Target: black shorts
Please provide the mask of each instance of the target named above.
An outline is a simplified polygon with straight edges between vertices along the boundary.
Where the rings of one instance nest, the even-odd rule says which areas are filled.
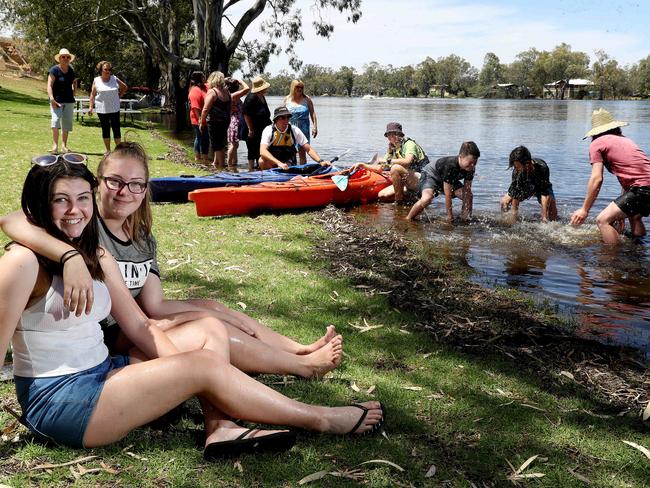
[[[633,217],[639,215],[646,216],[650,215],[650,186],[644,186],[642,187],[632,187],[627,191],[617,198],[614,202],[628,217]]]
[[[435,179],[429,173],[423,172],[420,177],[419,188],[419,196],[422,196],[423,191],[426,189],[431,189],[434,193],[434,198],[441,194],[444,194],[444,187]],[[453,193],[453,197],[455,197],[455,191],[465,186],[459,180],[454,183]]]

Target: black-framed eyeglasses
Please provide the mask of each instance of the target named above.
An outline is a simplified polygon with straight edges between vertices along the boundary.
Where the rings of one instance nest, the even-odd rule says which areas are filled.
[[[147,183],[143,182],[136,181],[126,182],[121,179],[113,177],[100,177],[105,183],[108,189],[116,191],[120,191],[126,186],[131,193],[137,194],[141,194],[145,192],[147,188]]]
[[[32,163],[42,167],[50,166],[62,161],[73,164],[85,164],[87,158],[85,155],[77,153],[66,153],[64,154],[50,154],[37,156],[32,159]]]

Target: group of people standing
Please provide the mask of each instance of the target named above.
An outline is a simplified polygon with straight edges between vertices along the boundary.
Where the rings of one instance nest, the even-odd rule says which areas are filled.
[[[584,136],[593,138],[588,151],[592,169],[583,206],[571,215],[570,223],[576,227],[583,224],[600,191],[605,168],[616,176],[622,188],[622,194],[597,215],[596,223],[606,244],[617,244],[624,227],[625,218],[629,220],[632,237],[644,236],[647,232],[641,218],[650,215],[650,159],[636,143],[622,134],[621,127],[626,126],[627,122],[615,120],[611,113],[600,107],[592,113],[592,129]],[[457,156],[443,157],[431,163],[420,145],[404,134],[401,123],[392,122],[387,125],[385,136],[389,141],[387,154],[375,164],[358,163],[354,168],[362,167],[375,172],[389,171],[393,185],[379,193],[380,199],[403,202],[406,190],[418,195],[418,199],[408,213],[406,220],[413,220],[439,195],[444,195],[447,220],[451,224],[454,220],[452,208],[453,197],[462,200],[461,220],[471,219],[473,203],[472,183],[480,154],[478,147],[473,141],[463,142]],[[507,192],[501,199],[501,210],[517,218],[521,201],[535,197],[541,206],[541,221],[554,221],[559,217],[548,164],[543,159],[533,158],[526,146],[517,146],[509,155],[508,164],[512,171],[512,180]]]
[[[318,133],[316,116],[312,100],[304,93],[304,83],[299,80],[292,80],[289,95],[284,99],[283,112],[274,111],[273,120],[266,98],[270,84],[260,76],[253,78],[250,86],[243,81],[224,77],[223,73],[216,71],[210,74],[206,85],[204,74],[198,71],[191,74],[188,100],[190,111],[190,118],[194,133],[194,149],[196,161],[208,162],[208,153],[211,148],[214,153],[213,170],[225,170],[225,161],[229,171],[237,171],[237,152],[240,140],[245,141],[247,148],[248,171],[252,171],[257,168],[264,169],[276,166],[284,167],[288,163],[306,163],[306,155],[310,153],[309,140]],[[287,113],[294,129],[288,132],[286,126],[281,132],[287,136],[281,140],[275,138],[271,128],[279,120],[283,120]],[[280,146],[287,148],[295,145],[297,157],[292,153],[287,157],[273,158],[265,148]],[[227,146],[227,158],[224,151]]]

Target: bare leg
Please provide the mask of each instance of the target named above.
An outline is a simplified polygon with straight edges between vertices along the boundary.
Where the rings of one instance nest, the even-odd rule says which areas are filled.
[[[256,381],[226,362],[210,351],[194,351],[127,366],[113,372],[107,379],[84,436],[84,446],[89,447],[101,446],[121,439],[132,430],[160,416],[193,395],[202,395],[215,409],[207,413],[206,425],[211,425],[214,430],[208,433],[210,443],[233,432],[221,433],[219,428],[225,415],[254,422],[292,426],[314,431],[342,434],[350,430],[359,418],[359,409],[352,407],[338,407],[332,408],[308,405],[288,398],[276,391]],[[366,402],[365,406],[371,409],[356,433],[362,433],[373,428],[382,418],[379,402]]]
[[[602,238],[605,244],[609,244],[611,245],[619,243],[619,233],[613,225],[615,221],[626,218],[626,214],[618,207],[615,202],[611,202],[596,218],[596,223],[601,233]]]
[[[225,169],[224,168],[225,162],[225,155],[224,150],[216,150],[218,151],[214,151],[213,157],[214,157],[213,161],[213,165],[214,169],[221,170]]]
[[[224,323],[236,327],[237,323],[244,322],[247,326],[255,331],[255,336],[260,340],[273,348],[286,351],[295,354],[309,354],[326,345],[336,334],[335,326],[328,326],[324,335],[319,339],[313,343],[308,345],[303,345],[283,335],[278,333],[252,318],[241,312],[231,309],[220,303],[214,300],[191,299],[185,301],[192,304],[210,310],[215,310],[221,314],[227,315],[221,319]],[[229,316],[233,318],[230,321],[228,317]]]
[[[405,180],[408,175],[408,170],[401,165],[393,164],[390,169],[390,173],[395,193],[395,202],[402,202],[404,195],[404,190]]]
[[[406,220],[412,220],[416,217],[430,204],[434,197],[434,191],[429,188],[425,188],[422,193],[421,197],[412,207],[407,215]]]
[[[394,200],[395,192],[393,185],[391,185],[379,191],[378,197],[379,201],[384,202],[390,202]]]
[[[234,172],[237,171],[237,165],[238,159],[237,152],[239,144],[238,142],[234,142],[229,144],[227,162],[229,169]]]
[[[104,138],[103,140],[105,147],[105,148],[108,153],[110,150],[110,138]]]
[[[115,146],[116,146],[121,143],[121,138],[115,138],[114,141]]]
[[[304,148],[305,147],[300,147],[298,151],[299,155],[299,163],[302,164],[306,164],[307,159],[306,158],[306,152]]]
[[[646,229],[642,219],[642,215],[637,215],[637,216],[630,218],[631,230],[633,235],[637,237],[646,236]]]
[[[229,362],[242,371],[249,373],[291,374],[307,378],[319,377],[336,368],[340,363],[342,356],[342,337],[338,335],[331,339],[327,344],[316,351],[305,355],[298,355],[274,348],[234,327],[228,327],[228,332],[212,318],[206,318],[179,325],[165,332],[179,350],[185,352],[202,349],[216,350],[221,358],[229,358]]]
[[[68,144],[68,137],[69,131],[63,129],[61,132],[62,136],[62,148],[63,152],[67,152],[69,151]]]
[[[59,129],[53,126],[52,131],[52,146],[51,151],[54,152],[58,151],[59,131]]]

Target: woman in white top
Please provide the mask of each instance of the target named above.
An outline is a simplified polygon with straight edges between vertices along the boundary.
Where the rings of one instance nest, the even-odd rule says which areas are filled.
[[[332,408],[309,405],[286,397],[251,378],[230,364],[227,336],[211,350],[179,352],[159,326],[140,311],[125,285],[115,260],[98,245],[97,205],[93,194],[99,183],[84,165],[85,157],[77,154],[34,158],[35,165],[27,175],[22,194],[23,210],[33,224],[75,247],[56,263],[20,245],[12,245],[0,259],[0,354],[4,354],[11,339],[13,345],[16,391],[23,413],[21,420],[40,438],[75,447],[96,447],[116,442],[134,429],[155,419],[190,397],[199,394],[204,411],[206,435],[205,458],[209,460],[247,452],[286,450],[295,442],[295,433],[286,430],[274,431],[243,429],[231,421],[231,417],[269,424],[288,425],[319,432],[365,434],[378,431],[385,415],[379,402]],[[96,299],[89,313],[76,316],[68,311],[61,278],[65,263],[82,257],[93,276]],[[109,357],[103,342],[98,319],[110,311],[135,346],[127,356]],[[144,357],[158,358],[145,362]]]
[[[120,99],[128,89],[127,85],[118,78],[112,74],[112,66],[110,62],[106,61],[100,61],[97,65],[97,69],[99,76],[95,77],[91,90],[89,105],[89,114],[97,112],[102,128],[102,136],[107,153],[110,150],[110,132],[112,127],[115,146],[121,142],[120,118]]]

